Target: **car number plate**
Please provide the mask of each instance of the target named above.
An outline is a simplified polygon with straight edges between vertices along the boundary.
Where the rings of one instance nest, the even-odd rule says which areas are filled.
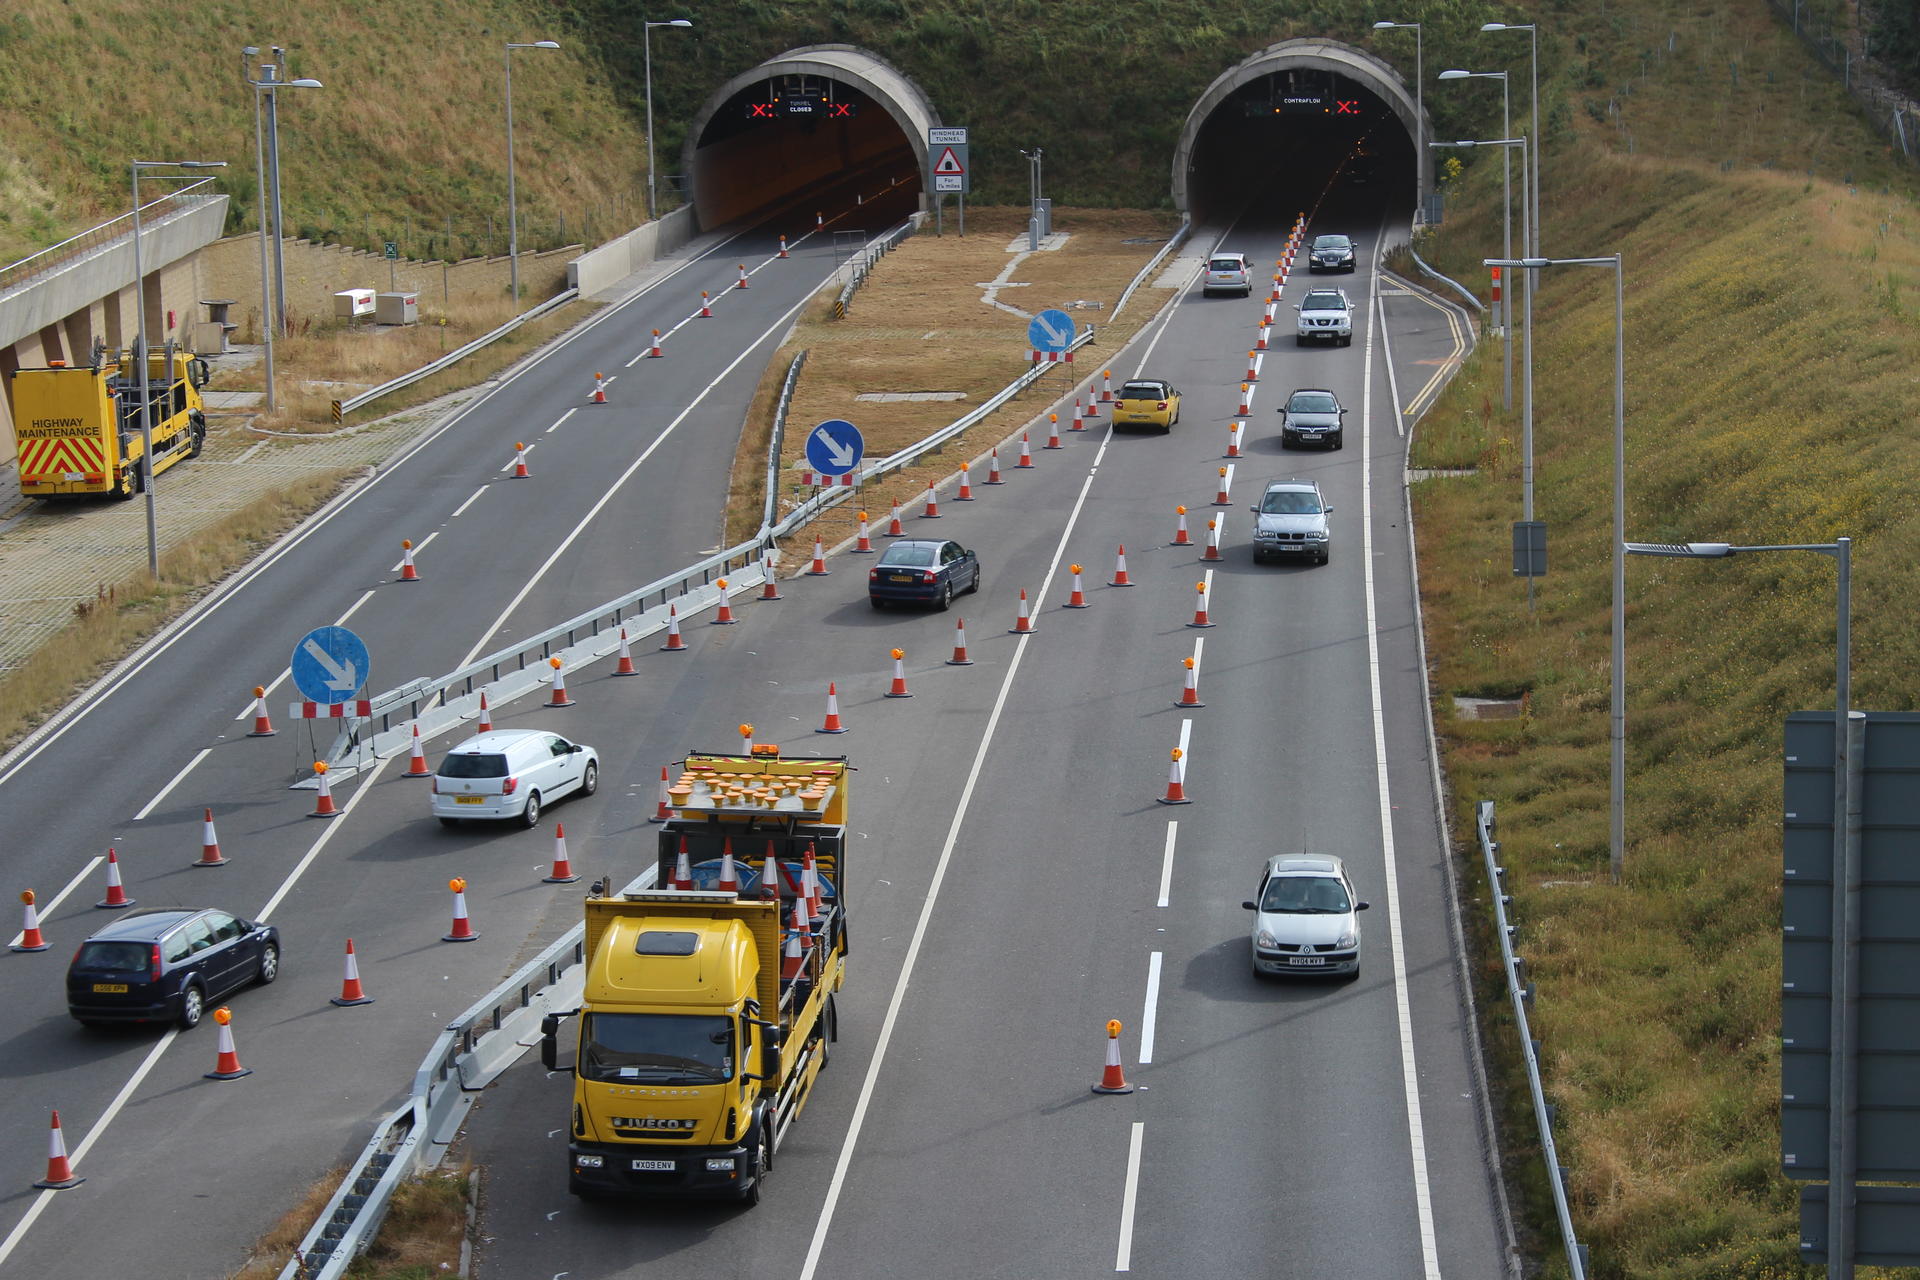
[[[480,804],[485,803],[486,797],[478,795],[459,795],[454,798],[456,804]]]
[[[635,1171],[652,1172],[673,1172],[676,1167],[674,1160],[652,1159],[633,1159],[630,1168]]]
[[[1317,956],[1293,956],[1288,959],[1289,965],[1296,967],[1319,967],[1325,965],[1325,958]]]
[[[124,983],[94,983],[92,989],[95,993],[112,994],[124,994],[128,992],[128,985]]]
[[[1281,543],[1278,548],[1283,552],[1298,552],[1303,549],[1302,544],[1296,543]]]
[[[916,579],[911,575],[894,574],[889,576],[890,581],[898,583],[912,583]]]

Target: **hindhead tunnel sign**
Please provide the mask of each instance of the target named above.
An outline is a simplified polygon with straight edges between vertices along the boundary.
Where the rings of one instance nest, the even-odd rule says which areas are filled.
[[[934,192],[939,193],[958,193],[962,195],[970,194],[970,170],[965,128],[929,129],[928,136],[928,151]]]

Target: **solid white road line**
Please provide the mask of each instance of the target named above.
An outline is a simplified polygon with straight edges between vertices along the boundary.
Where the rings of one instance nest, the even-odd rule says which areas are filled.
[[[449,519],[456,518],[465,512],[469,506],[486,492],[489,486],[483,484],[466,500],[450,514]]]
[[[1440,1280],[1412,1020],[1404,939],[1401,924],[1401,896],[1395,848],[1383,708],[1377,594],[1373,561],[1371,400],[1374,326],[1369,326],[1364,359],[1362,421],[1362,563],[1378,816],[1381,831],[1394,992],[1414,1183],[1414,1194],[1425,1280]],[[1371,276],[1370,287],[1377,301],[1378,266]]]
[[[1155,951],[1150,954],[1148,975],[1144,1000],[1138,1061],[1140,1065],[1148,1065],[1152,1063],[1157,1024],[1157,1008],[1163,961],[1163,952]]]
[[[1384,301],[1380,299],[1376,287],[1374,300],[1373,331],[1379,334],[1382,347],[1383,361],[1388,379],[1390,406],[1393,410],[1397,436],[1403,440],[1407,434],[1404,417],[1400,410],[1400,397],[1397,385],[1397,378],[1392,355],[1390,334],[1385,324]]]
[[[104,859],[104,855],[95,855],[81,869],[65,887],[51,899],[37,906],[38,914],[44,917],[50,915],[59,905]],[[25,935],[23,930],[11,938],[10,946],[19,944]]]
[[[1186,778],[1190,752],[1190,740],[1192,720],[1188,718],[1182,720],[1179,737],[1177,745],[1181,754],[1178,762],[1180,778],[1184,784]]]
[[[1164,908],[1170,904],[1170,891],[1177,832],[1177,820],[1169,820],[1163,857],[1157,906]]]
[[[211,753],[211,747],[202,749],[134,816],[133,821],[142,820],[204,759]]]
[[[1131,1125],[1115,1271],[1130,1272],[1133,1231],[1138,1194],[1138,1185],[1143,1144],[1144,1122],[1135,1121]]]

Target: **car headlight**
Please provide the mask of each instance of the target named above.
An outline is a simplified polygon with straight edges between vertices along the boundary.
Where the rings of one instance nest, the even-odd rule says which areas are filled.
[[[733,1157],[711,1157],[706,1159],[705,1166],[706,1170],[712,1172],[732,1172],[737,1164]]]
[[[575,1157],[576,1166],[585,1169],[598,1169],[604,1167],[604,1156],[582,1154]]]
[[[1276,949],[1278,944],[1273,934],[1269,930],[1263,929],[1257,932],[1254,939],[1256,946],[1267,949]]]
[[[1351,928],[1341,934],[1335,943],[1335,949],[1349,949],[1358,946],[1358,933],[1357,928]]]

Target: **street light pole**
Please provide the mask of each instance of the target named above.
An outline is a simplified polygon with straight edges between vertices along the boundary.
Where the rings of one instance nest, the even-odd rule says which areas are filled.
[[[1531,122],[1531,135],[1534,140],[1534,150],[1531,188],[1529,193],[1533,211],[1533,241],[1528,251],[1533,256],[1542,256],[1540,238],[1542,230],[1539,190],[1542,164],[1543,141],[1540,129],[1539,109],[1537,24],[1509,24],[1489,21],[1480,28],[1484,32],[1526,30],[1530,36]]]
[[[510,263],[510,288],[513,304],[517,310],[520,296],[517,255],[517,199],[514,157],[511,69],[511,54],[514,49],[558,49],[559,45],[553,41],[539,41],[528,43],[506,43],[502,55],[505,68],[505,104],[508,178],[509,183]]]
[[[657,217],[651,82],[650,47],[650,31],[657,26],[690,28],[693,24],[689,19],[681,18],[672,20],[643,22],[643,60],[645,68],[645,87],[647,154],[647,208],[649,221]]]
[[[279,80],[279,66],[261,63],[258,80],[251,77],[248,61],[261,51],[256,46],[243,48],[243,77],[255,90],[256,168],[262,301],[260,326],[265,352],[265,386],[266,408],[270,414],[276,408],[274,344],[275,331],[284,321],[284,310],[275,311],[268,273],[268,217],[267,172],[264,154],[261,102],[263,94],[271,100],[274,90],[281,87],[314,88],[323,86],[315,79]],[[275,166],[273,184],[273,221],[277,262],[281,228],[278,221],[279,195],[276,134]]]
[[[1423,30],[1420,22],[1402,23],[1382,20],[1374,23],[1374,30],[1413,29],[1416,39],[1416,155],[1425,154],[1424,76],[1423,69]],[[1416,173],[1416,185],[1418,185],[1418,173]]]
[[[1503,345],[1505,353],[1504,397],[1504,411],[1510,413],[1513,407],[1513,389],[1512,290],[1503,290],[1502,307]],[[1503,101],[1503,138],[1512,139],[1507,72],[1488,72],[1478,73],[1457,69],[1440,72],[1439,80],[1461,80],[1473,78],[1491,78],[1501,80]],[[1510,153],[1503,153],[1503,174],[1505,195],[1503,201],[1503,258],[1512,259],[1512,191]],[[1525,177],[1523,172],[1523,247],[1526,240],[1525,227],[1524,187]]]

